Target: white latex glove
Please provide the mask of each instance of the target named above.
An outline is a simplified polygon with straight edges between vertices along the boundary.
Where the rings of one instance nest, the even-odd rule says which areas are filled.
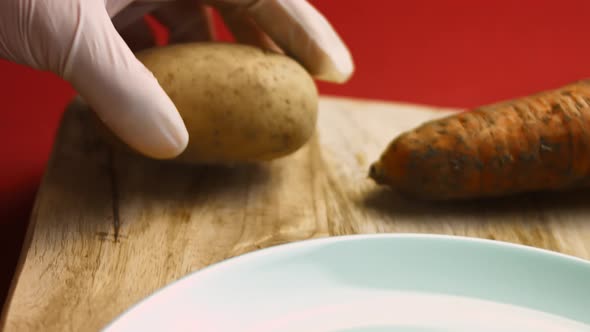
[[[172,158],[182,152],[188,143],[188,133],[175,107],[153,76],[135,57],[133,52],[154,45],[143,17],[148,12],[170,29],[170,42],[202,41],[213,38],[209,13],[204,4],[218,9],[237,41],[277,49],[297,59],[315,78],[336,82],[345,82],[353,72],[353,65],[349,52],[336,33],[323,16],[304,0],[102,0],[0,0],[0,58],[42,70],[50,71],[67,80],[113,132],[133,148],[153,158]]]

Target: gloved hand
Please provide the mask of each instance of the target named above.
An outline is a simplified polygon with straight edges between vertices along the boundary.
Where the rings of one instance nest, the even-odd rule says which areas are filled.
[[[209,7],[216,8],[238,42],[253,44],[280,50],[298,60],[315,78],[336,82],[346,81],[353,71],[353,64],[348,50],[326,19],[305,0],[34,0],[0,0],[0,58],[54,73],[68,81],[113,132],[133,148],[153,158],[171,158],[182,152],[188,143],[188,133],[175,107],[153,76],[135,57],[133,52],[154,45],[143,17],[148,12],[170,30],[170,42],[202,41],[213,38]]]

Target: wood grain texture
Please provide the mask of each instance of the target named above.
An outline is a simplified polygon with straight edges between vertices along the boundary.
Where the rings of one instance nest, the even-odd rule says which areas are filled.
[[[193,167],[149,160],[138,156],[115,153],[100,141],[89,126],[82,105],[75,103],[66,111],[46,174],[39,192],[19,269],[13,285],[12,295],[3,312],[3,331],[98,331],[127,308],[159,288],[189,273],[221,260],[261,248],[297,240],[354,233],[402,232],[452,234],[501,240],[539,247],[590,259],[590,194],[583,192],[555,195],[527,195],[509,199],[433,204],[405,201],[390,190],[375,185],[367,176],[368,168],[394,136],[427,120],[447,114],[454,110],[436,110],[420,106],[328,98],[322,98],[317,135],[295,154],[268,164],[230,167]],[[119,225],[115,240],[115,222]]]

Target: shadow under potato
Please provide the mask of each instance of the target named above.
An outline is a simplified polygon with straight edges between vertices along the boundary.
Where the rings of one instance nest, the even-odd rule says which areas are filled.
[[[71,104],[64,116],[65,120],[70,125],[64,126],[64,139],[60,140],[62,144],[62,150],[70,152],[57,154],[63,161],[66,157],[70,163],[86,163],[90,167],[97,165],[108,178],[110,182],[118,186],[117,190],[124,191],[127,196],[137,194],[153,199],[157,198],[169,200],[185,199],[192,193],[209,194],[242,186],[248,186],[266,183],[270,176],[269,163],[241,163],[233,165],[192,164],[175,160],[160,160],[147,157],[132,149],[111,135],[100,131],[101,126],[97,126],[98,119],[82,102],[77,100]],[[68,149],[63,149],[64,144]]]
[[[125,152],[113,153],[112,166],[117,183],[124,188],[126,195],[139,195],[147,199],[157,199],[181,201],[191,200],[196,195],[205,195],[213,197],[217,195],[223,195],[223,192],[240,190],[248,187],[264,185],[271,180],[270,164],[261,163],[247,163],[232,165],[195,165],[166,160],[154,160],[136,154]]]
[[[231,166],[209,165],[193,165],[167,160],[155,160],[131,151],[123,151],[113,147],[99,135],[89,121],[89,113],[77,103],[72,103],[63,115],[62,124],[57,133],[55,145],[42,188],[43,192],[33,219],[38,215],[45,220],[36,224],[39,231],[58,236],[65,227],[81,228],[84,234],[93,234],[96,229],[104,237],[111,233],[117,219],[120,225],[130,222],[126,218],[129,208],[141,207],[141,213],[164,213],[175,216],[179,216],[178,220],[186,219],[195,208],[205,208],[210,203],[233,205],[236,199],[246,196],[248,192],[272,181],[270,164],[242,164]]]

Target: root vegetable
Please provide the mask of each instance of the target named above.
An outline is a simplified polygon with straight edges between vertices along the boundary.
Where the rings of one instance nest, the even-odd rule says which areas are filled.
[[[425,123],[414,129],[404,133],[392,140],[379,159],[370,166],[370,177],[378,183],[391,187],[405,196],[428,200],[441,200],[464,199],[511,195],[525,192],[566,190],[590,185],[590,80],[571,83],[560,88],[459,113]]]
[[[137,57],[154,75],[177,108],[189,132],[189,143],[185,151],[173,160],[187,163],[228,164],[247,162],[266,161],[289,155],[304,145],[314,133],[317,119],[318,93],[313,79],[301,65],[285,55],[264,51],[258,48],[234,43],[187,43],[149,49],[139,52]],[[115,138],[120,147],[121,142]]]

